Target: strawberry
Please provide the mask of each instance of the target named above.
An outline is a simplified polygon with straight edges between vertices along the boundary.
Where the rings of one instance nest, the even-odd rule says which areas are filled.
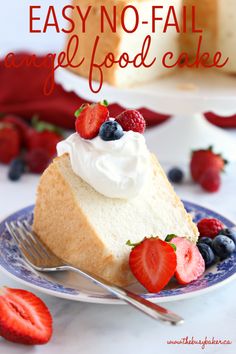
[[[177,265],[176,269],[175,276],[177,280],[180,284],[187,284],[197,279],[204,273],[205,269],[205,263],[203,258],[196,245],[186,239],[182,237],[174,237],[171,241],[176,247]]]
[[[210,147],[209,148],[205,150],[203,149],[194,151],[191,158],[190,167],[192,177],[194,181],[199,182],[202,175],[207,169],[211,168],[215,168],[219,173],[223,171],[225,166],[228,162],[219,154],[214,153],[213,149],[214,148]]]
[[[45,344],[49,341],[52,335],[52,318],[48,309],[41,299],[30,292],[18,289],[2,288],[0,292],[0,335],[7,340],[12,342],[30,345]]]
[[[208,237],[213,238],[219,234],[224,228],[224,226],[222,223],[222,222],[215,218],[205,218],[201,220],[200,220],[197,225],[198,229],[199,232],[201,237]]]
[[[42,149],[46,151],[49,155],[51,157],[55,156],[56,154],[56,147],[58,143],[62,140],[62,136],[52,131],[44,130],[46,131],[39,132],[33,129],[30,129],[28,133],[27,140],[27,147],[29,151],[32,151],[36,149]]]
[[[20,145],[20,137],[19,133],[12,124],[6,123],[0,123],[0,162],[3,163],[8,164],[13,159],[19,155],[21,146]]]
[[[39,121],[36,117],[32,119],[32,126],[33,127],[28,130],[27,139],[27,149],[30,151],[37,149],[43,149],[47,152],[50,157],[54,157],[56,153],[56,147],[59,141],[60,142],[63,138],[63,134],[61,129],[47,122]]]
[[[146,127],[146,123],[144,118],[140,112],[136,110],[126,110],[116,117],[116,121],[121,125],[124,131],[129,131],[131,130],[135,132],[144,133]]]
[[[210,167],[204,172],[202,174],[199,182],[203,189],[211,193],[217,192],[220,188],[221,184],[221,177],[219,172],[217,168]]]
[[[133,274],[140,283],[150,292],[158,292],[164,288],[175,273],[177,261],[175,252],[171,245],[163,241],[157,237],[145,238],[142,242],[137,245],[135,245],[130,254],[129,261],[129,265],[131,270]]]
[[[77,117],[75,124],[76,131],[82,138],[87,139],[91,139],[95,138],[98,134],[101,126],[104,122],[108,120],[109,116],[109,112],[107,107],[107,103],[105,100],[103,103],[89,104],[85,104],[80,107],[75,113],[76,119]]]
[[[34,150],[30,151],[25,154],[25,162],[30,172],[40,174],[47,168],[51,160],[51,158],[47,151],[45,149],[41,148],[35,148]]]
[[[22,118],[21,118],[15,115],[7,114],[9,115],[4,116],[1,121],[3,122],[12,124],[18,131],[21,139],[21,143],[23,147],[24,146],[26,145],[28,129],[29,131],[30,127]]]

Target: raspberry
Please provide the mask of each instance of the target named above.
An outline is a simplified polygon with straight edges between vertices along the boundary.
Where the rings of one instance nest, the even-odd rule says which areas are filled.
[[[213,238],[218,235],[220,231],[224,229],[224,225],[217,219],[213,218],[205,218],[200,221],[199,221],[197,225],[200,235],[201,236],[206,236],[212,238]]]
[[[124,131],[128,131],[131,130],[135,132],[142,133],[140,134],[144,133],[146,127],[146,123],[141,113],[135,110],[126,110],[116,117],[116,121],[121,125]]]
[[[49,153],[45,150],[41,148],[37,148],[28,152],[25,157],[25,161],[29,169],[29,171],[34,173],[41,174],[48,166],[50,162],[50,157]]]
[[[217,192],[219,190],[221,183],[221,179],[219,170],[215,168],[208,168],[202,175],[199,182],[203,189],[211,193]]]

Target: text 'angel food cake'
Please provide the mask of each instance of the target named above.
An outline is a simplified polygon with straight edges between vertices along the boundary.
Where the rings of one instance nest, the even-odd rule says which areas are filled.
[[[174,191],[156,158],[148,151],[143,134],[145,127],[145,121],[138,111],[125,111],[115,119],[109,117],[109,112],[105,102],[91,105],[85,104],[77,111],[76,132],[57,145],[58,156],[42,175],[38,189],[33,228],[42,241],[58,256],[69,263],[82,269],[90,272],[119,285],[127,285],[133,282],[134,278],[129,268],[130,247],[126,244],[129,239],[134,243],[140,242],[146,237],[158,236],[163,240],[169,233],[185,237],[193,243],[197,241],[198,231],[190,216],[186,212],[182,203]]]
[[[87,24],[85,33],[81,29],[81,19],[77,11],[72,11],[73,20],[77,25],[73,31],[68,35],[68,42],[75,35],[79,36],[79,50],[76,59],[86,58],[82,66],[69,68],[75,73],[88,78],[90,74],[90,59],[93,54],[95,40],[98,35],[100,39],[96,48],[95,63],[102,63],[108,53],[112,53],[117,61],[125,51],[131,59],[141,52],[144,41],[148,35],[151,39],[151,44],[146,57],[146,63],[150,64],[157,57],[155,63],[149,67],[142,65],[138,68],[131,65],[122,68],[116,63],[109,67],[103,67],[103,80],[113,85],[123,87],[132,86],[151,81],[159,77],[172,73],[176,70],[171,67],[165,67],[162,62],[163,56],[169,52],[173,52],[173,61],[176,61],[180,53],[186,53],[191,63],[195,59],[198,48],[199,39],[202,35],[201,48],[201,54],[207,51],[212,59],[217,51],[221,51],[223,60],[229,59],[226,65],[222,66],[223,71],[234,74],[236,73],[236,36],[235,32],[236,18],[236,0],[230,0],[136,0],[119,0],[115,2],[106,0],[93,1],[83,0],[72,0],[72,7],[80,6],[82,14],[86,14],[89,6],[93,6],[86,19]],[[125,23],[128,31],[135,28],[133,34],[125,31],[121,22],[122,11],[129,5],[135,7],[139,15],[139,26],[135,27],[136,16],[132,9],[125,11]],[[101,73],[98,69],[93,71],[93,80],[101,81]],[[101,32],[101,6],[105,7],[107,15],[103,15],[104,28]],[[112,30],[114,7],[116,7],[116,31]],[[70,45],[70,55],[73,56],[75,45]],[[152,10],[154,6],[159,7],[154,14]],[[174,11],[170,12],[170,7],[174,7]],[[178,30],[174,25],[178,23]]]

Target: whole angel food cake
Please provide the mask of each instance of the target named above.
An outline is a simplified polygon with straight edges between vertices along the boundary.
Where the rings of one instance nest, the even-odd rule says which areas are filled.
[[[117,63],[108,68],[103,67],[103,80],[113,85],[122,87],[131,86],[151,81],[164,75],[173,73],[175,69],[165,67],[162,63],[163,54],[171,51],[176,61],[180,52],[186,52],[190,58],[196,58],[199,36],[202,34],[201,53],[209,52],[211,56],[220,50],[224,59],[229,57],[229,62],[221,69],[229,73],[236,73],[236,34],[235,30],[236,16],[236,0],[161,0],[157,1],[153,0],[119,0],[115,2],[104,0],[95,1],[81,0],[72,0],[72,6],[80,6],[82,13],[86,13],[88,6],[92,5],[92,9],[87,16],[87,26],[85,32],[78,30],[78,25],[68,36],[68,42],[74,34],[79,35],[79,44],[78,59],[85,58],[83,65],[69,68],[75,73],[89,78],[91,65],[90,60],[94,50],[95,38],[100,37],[95,53],[94,62],[98,65],[103,62],[108,53],[113,53],[116,61],[124,51],[132,58],[140,52],[147,34],[151,39],[151,44],[146,57],[146,63],[150,64],[156,56],[156,62],[149,67],[140,66],[136,69],[132,64],[122,69]],[[132,34],[125,31],[121,23],[121,14],[124,8],[129,5],[135,6],[139,14],[140,25]],[[114,4],[116,8],[116,30],[114,31],[108,20],[104,22],[104,32],[101,31],[101,6],[105,6],[109,18],[113,19]],[[135,27],[135,17],[133,11],[129,10],[126,14],[125,21],[128,30]],[[77,11],[73,11],[73,21],[79,25],[82,21]],[[102,76],[99,69],[93,71],[93,79],[100,81]],[[155,12],[156,21],[152,20],[152,10],[154,6],[160,6]],[[74,56],[75,45],[70,45],[70,56]],[[165,21],[168,16],[170,24],[165,30]],[[174,13],[168,14],[170,6],[174,6]],[[174,24],[177,20],[180,31],[176,31]],[[197,30],[202,29],[203,33],[193,31],[193,27]],[[193,16],[192,7],[195,6],[195,15]],[[153,31],[153,21],[155,25],[155,31]]]
[[[76,132],[63,141],[59,143],[57,147],[58,155],[42,175],[38,189],[34,217],[33,229],[41,240],[58,256],[70,264],[90,272],[119,285],[127,285],[133,282],[134,278],[129,267],[129,260],[130,248],[126,241],[131,240],[135,243],[140,242],[145,238],[158,235],[160,239],[165,239],[166,235],[171,234],[181,235],[196,244],[198,236],[198,230],[173,189],[155,156],[150,153],[147,147],[143,133],[145,128],[145,121],[139,112],[130,110],[124,112],[115,119],[109,117],[109,112],[104,102],[91,105],[85,104],[76,113]]]

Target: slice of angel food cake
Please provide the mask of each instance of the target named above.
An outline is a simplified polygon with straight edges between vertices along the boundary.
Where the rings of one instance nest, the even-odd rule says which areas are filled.
[[[188,242],[190,248],[195,247],[198,237],[198,230],[191,217],[186,211],[181,201],[174,191],[158,161],[154,155],[149,152],[143,134],[146,126],[144,118],[137,110],[126,110],[115,118],[110,117],[108,108],[105,101],[94,104],[84,104],[76,113],[76,131],[65,140],[59,143],[57,147],[58,155],[45,171],[41,177],[38,189],[34,217],[33,229],[38,236],[55,254],[68,263],[105,279],[117,285],[126,286],[135,281],[134,273],[130,267],[130,259],[131,249],[128,240],[136,244],[149,238],[167,246],[175,253],[176,247],[164,241],[169,234],[178,235]]]

